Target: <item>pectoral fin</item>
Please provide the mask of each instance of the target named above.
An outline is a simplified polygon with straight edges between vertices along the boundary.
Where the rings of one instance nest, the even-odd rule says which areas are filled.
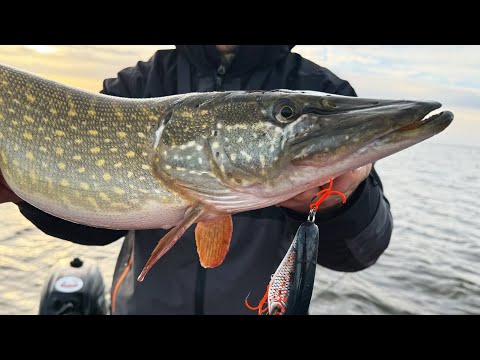
[[[202,214],[204,210],[204,206],[197,206],[190,211],[180,224],[170,230],[159,242],[153,251],[150,257],[138,278],[138,281],[142,282],[148,272],[157,261],[169,250],[184,233]]]
[[[205,268],[212,268],[220,265],[224,260],[229,248],[232,235],[233,227],[232,219],[230,215],[226,215],[209,222],[198,222],[195,229],[195,235],[197,247],[197,251],[199,255],[201,265]]]

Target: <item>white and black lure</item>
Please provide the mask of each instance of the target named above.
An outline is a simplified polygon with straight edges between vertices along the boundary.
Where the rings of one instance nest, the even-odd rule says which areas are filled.
[[[312,295],[317,264],[318,249],[319,241],[319,231],[318,227],[315,223],[315,211],[312,209],[306,222],[302,223],[298,229],[293,241],[281,263],[273,275],[270,282],[268,292],[268,315],[307,315]]]

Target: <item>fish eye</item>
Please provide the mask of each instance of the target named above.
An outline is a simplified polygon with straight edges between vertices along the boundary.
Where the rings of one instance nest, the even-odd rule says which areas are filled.
[[[293,121],[298,117],[299,113],[298,109],[297,108],[294,104],[290,102],[282,101],[277,104],[274,108],[273,114],[275,119],[279,122],[282,123],[288,123]]]
[[[294,113],[292,108],[288,106],[284,106],[280,111],[280,113],[283,118],[288,120],[289,119],[293,116]]]

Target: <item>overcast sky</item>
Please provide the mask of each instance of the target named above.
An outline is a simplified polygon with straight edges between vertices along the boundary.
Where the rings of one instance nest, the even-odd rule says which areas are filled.
[[[298,45],[292,51],[299,53],[308,59],[331,70],[339,76],[349,81],[361,97],[389,98],[394,99],[426,99],[440,101],[446,109],[450,110],[456,115],[453,124],[445,131],[429,141],[453,144],[480,145],[478,138],[480,134],[480,46],[474,45],[308,45]],[[100,90],[103,78],[114,76],[122,68],[133,65],[140,60],[147,60],[158,49],[174,47],[170,45],[112,46],[88,45],[75,46],[19,45],[17,46],[0,46],[0,62],[37,73],[50,79],[94,91]]]

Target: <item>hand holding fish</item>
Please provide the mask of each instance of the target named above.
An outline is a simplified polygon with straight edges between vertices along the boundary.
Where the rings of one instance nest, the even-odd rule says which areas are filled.
[[[337,177],[333,181],[333,188],[343,193],[347,199],[368,176],[372,167],[371,162],[370,164],[363,166],[351,171],[349,171]],[[313,197],[324,187],[320,186],[310,189],[290,199],[275,205],[278,206],[285,207],[300,213],[308,214],[310,210],[310,204]],[[325,212],[342,203],[342,199],[338,197],[333,196],[327,198],[319,207],[319,212]]]

